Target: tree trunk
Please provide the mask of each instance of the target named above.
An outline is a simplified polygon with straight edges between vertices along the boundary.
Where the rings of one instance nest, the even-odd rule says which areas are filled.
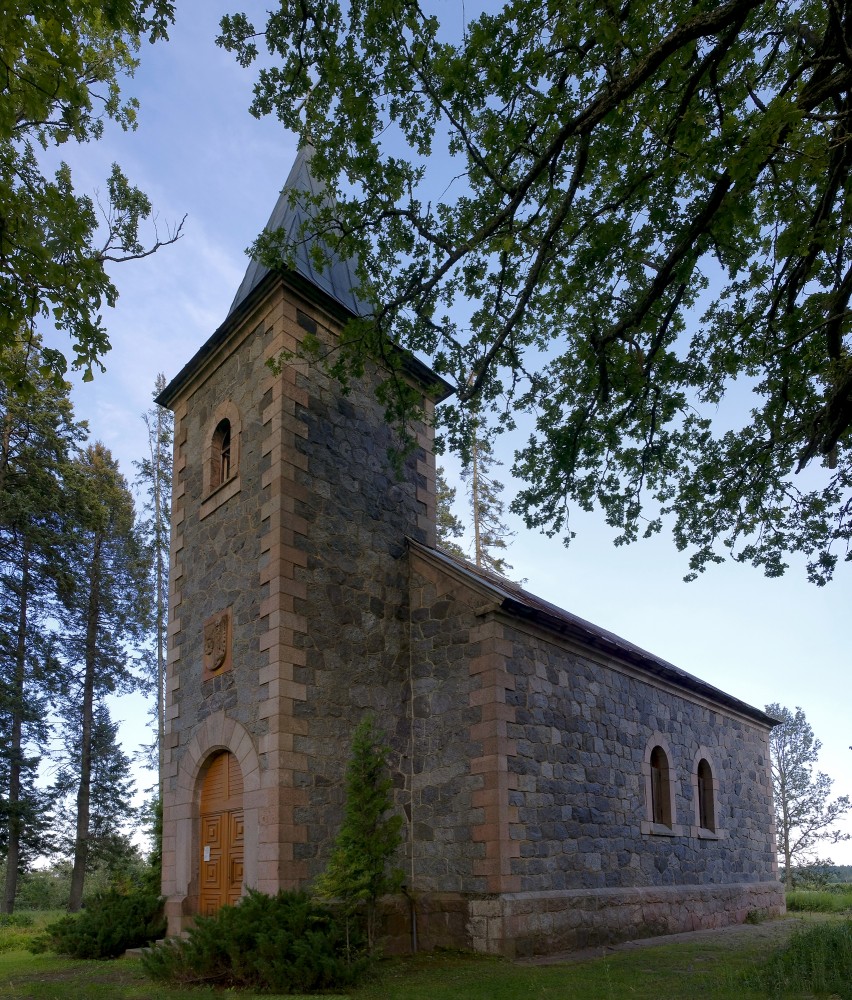
[[[21,557],[21,570],[14,681],[11,693],[12,715],[9,754],[10,758],[8,796],[8,840],[6,858],[6,874],[3,899],[0,912],[13,913],[17,889],[22,821],[20,810],[22,753],[22,720],[25,682],[26,642],[29,587],[29,544],[25,537]]]
[[[80,779],[78,791],[74,859],[68,908],[70,913],[77,912],[81,908],[88,856],[90,810],[92,737],[94,710],[95,671],[97,655],[97,630],[100,608],[100,561],[102,541],[101,535],[97,534],[94,541],[89,592],[85,652],[85,668],[82,701],[81,751],[80,758]]]
[[[473,519],[475,560],[477,568],[482,568],[482,549],[480,519],[481,512],[480,497],[479,465],[478,445],[474,429],[471,451],[472,468],[471,487],[472,509]]]
[[[793,891],[792,854],[790,842],[791,826],[788,809],[786,778],[783,759],[779,763],[781,800],[781,824],[782,828],[780,832],[781,842],[780,846],[785,860],[785,892]]]

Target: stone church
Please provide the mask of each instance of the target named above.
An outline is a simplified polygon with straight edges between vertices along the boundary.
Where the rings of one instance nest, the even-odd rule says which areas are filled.
[[[386,458],[393,437],[373,392],[381,373],[370,369],[346,394],[316,366],[294,359],[276,376],[265,361],[297,348],[307,332],[332,349],[342,324],[363,310],[349,263],[338,260],[320,273],[303,246],[290,267],[273,272],[251,262],[226,319],[159,397],[176,415],[164,790],[163,888],[171,933],[253,888],[266,892],[307,887],[323,867],[342,816],[343,776],[353,729],[365,713],[372,713],[391,745],[396,807],[406,820],[398,864],[406,873],[405,895],[387,904],[386,927],[389,948],[457,946],[514,956],[741,921],[751,910],[775,915],[785,908],[776,869],[768,741],[772,718],[662,659],[499,578],[487,576],[436,547],[434,457],[429,422],[416,428],[417,446],[399,475]],[[308,150],[301,150],[268,227],[296,234],[304,210],[290,192],[315,191]],[[405,356],[402,367],[430,415],[450,389],[414,357]]]

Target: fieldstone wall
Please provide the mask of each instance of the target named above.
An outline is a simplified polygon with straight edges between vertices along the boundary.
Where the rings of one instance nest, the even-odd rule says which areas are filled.
[[[522,955],[578,947],[589,943],[713,926],[744,919],[747,912],[783,913],[783,892],[777,880],[767,730],[760,724],[601,654],[594,657],[556,636],[505,615],[490,591],[415,546],[412,552],[411,616],[416,766],[413,887],[425,895],[455,890],[468,906],[467,944],[480,950]],[[668,750],[674,805],[671,829],[661,829],[650,822],[646,777],[649,748],[659,742]],[[714,776],[715,831],[699,828],[694,773],[701,758],[709,760]],[[454,804],[463,805],[461,825]]]
[[[743,922],[750,913],[772,917],[785,913],[783,888],[777,882],[744,884],[740,883],[705,886],[661,886],[649,888],[577,890],[508,894],[498,898],[470,900],[468,929],[472,948],[478,951],[515,957],[549,954],[652,936],[715,928]]]
[[[479,684],[479,675],[471,675],[471,665],[483,656],[488,639],[482,635],[472,607],[476,597],[461,583],[412,551],[410,624],[411,640],[411,702],[405,712],[412,734],[411,822],[410,884],[419,893],[483,893],[489,890],[486,872],[480,869],[486,859],[486,843],[474,839],[472,829],[485,821],[485,808],[481,800],[485,779],[475,763],[483,756],[483,741],[477,734],[483,720],[483,705],[471,702],[471,693]]]
[[[223,749],[235,752],[244,771],[248,760],[254,772],[244,802],[258,836],[246,855],[247,884],[267,886],[260,843],[278,836],[264,822],[274,811],[276,792],[267,761],[257,756],[270,727],[258,691],[259,649],[267,624],[261,611],[265,593],[259,582],[263,514],[262,455],[266,433],[259,404],[269,373],[264,364],[275,340],[276,302],[266,302],[233,337],[225,349],[215,349],[175,406],[175,445],[165,746],[162,766],[164,789],[163,887],[172,932],[178,932],[197,906],[199,855],[198,787],[212,752]],[[230,668],[204,680],[204,622],[224,611],[230,611]],[[217,423],[225,415],[231,420],[233,474],[224,484],[213,488],[204,468],[210,457],[210,442]],[[203,747],[197,740],[204,733]]]
[[[507,626],[505,632],[512,649],[509,667],[515,686],[506,696],[515,713],[509,729],[517,748],[508,768],[518,779],[509,799],[519,810],[510,835],[522,845],[515,867],[522,891],[618,888],[630,886],[702,885],[776,880],[771,776],[769,771],[768,732],[763,726],[675,689],[658,678],[646,678],[626,665],[599,661],[527,631]],[[675,806],[671,831],[650,834],[645,772],[649,741],[666,746]],[[715,835],[697,830],[694,773],[700,751],[710,762],[716,780]]]
[[[296,847],[295,858],[304,861],[306,878],[314,878],[324,867],[342,819],[344,776],[353,730],[364,715],[370,713],[392,749],[391,766],[398,806],[410,822],[412,780],[408,624],[408,571],[405,536],[434,543],[434,465],[430,429],[420,426],[418,447],[404,458],[401,470],[396,471],[388,453],[400,444],[373,392],[380,374],[371,370],[343,396],[339,384],[313,368],[297,370],[297,384],[304,392],[304,405],[297,406],[295,415],[305,429],[297,444],[305,463],[295,479],[303,496],[294,509],[306,527],[297,544],[304,553],[304,564],[296,567],[295,579],[304,583],[306,597],[297,604],[306,626],[295,642],[304,652],[304,664],[294,676],[304,688],[305,698],[294,706],[294,719],[301,727],[293,743],[301,762],[294,772],[294,784],[305,791],[304,803],[293,816],[307,834]],[[335,334],[323,326],[323,316],[314,310],[309,316],[317,325],[317,335],[329,343]],[[406,865],[403,848],[397,864]]]

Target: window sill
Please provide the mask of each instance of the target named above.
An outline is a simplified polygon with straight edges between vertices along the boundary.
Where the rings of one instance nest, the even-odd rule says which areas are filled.
[[[641,822],[640,828],[643,835],[669,837],[684,836],[686,833],[685,829],[679,825],[667,826],[663,824],[655,823],[646,820]]]
[[[201,503],[199,517],[199,521],[204,519],[239,492],[241,488],[240,477],[239,472],[224,483],[219,486],[204,498]]]
[[[691,837],[702,840],[714,841],[724,839],[726,835],[724,831],[712,831],[703,827],[693,826],[691,829]]]

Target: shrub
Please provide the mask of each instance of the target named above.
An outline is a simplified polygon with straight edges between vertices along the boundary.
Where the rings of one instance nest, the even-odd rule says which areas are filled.
[[[158,980],[182,983],[215,983],[221,986],[272,990],[279,993],[315,991],[341,988],[354,984],[367,968],[368,960],[360,947],[355,957],[347,949],[345,919],[312,901],[306,894],[282,892],[272,897],[251,890],[236,906],[224,906],[212,917],[198,917],[185,938],[166,942],[143,956],[143,964],[149,975]]]
[[[762,988],[768,997],[795,995],[831,995],[844,1000],[852,1000],[852,921],[827,921],[814,924],[794,934],[786,948],[780,952],[759,972],[747,976],[748,985]]]
[[[124,953],[127,949],[146,945],[165,935],[166,927],[161,898],[151,893],[133,892],[124,895],[111,890],[94,899],[81,914],[64,918],[46,927],[43,935],[32,943],[30,950],[37,951],[49,950],[75,958],[86,959],[114,958]]]

